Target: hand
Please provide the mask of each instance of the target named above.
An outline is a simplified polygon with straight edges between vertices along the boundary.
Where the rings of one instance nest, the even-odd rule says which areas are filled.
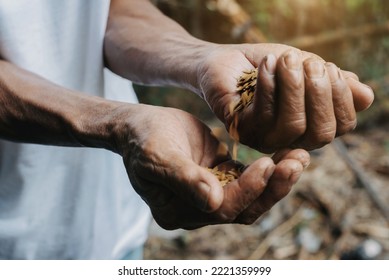
[[[369,107],[374,98],[371,88],[359,82],[357,76],[353,73],[341,70],[332,63],[327,63],[315,54],[301,51],[285,45],[273,44],[246,44],[242,45],[219,45],[206,57],[199,69],[198,78],[200,90],[211,108],[228,129],[233,121],[230,111],[230,105],[240,99],[236,89],[237,79],[241,76],[243,71],[259,67],[257,82],[257,88],[253,103],[239,113],[237,128],[240,142],[265,153],[270,153],[285,147],[299,147],[310,150],[320,147],[332,141],[334,137],[342,135],[354,129],[356,125],[356,113]]]
[[[138,109],[136,116],[126,120],[124,112],[119,119],[130,124],[122,127],[131,127],[128,132],[122,130],[119,145],[129,177],[135,189],[149,206],[155,219],[159,225],[166,229],[184,228],[191,229],[211,224],[226,223],[252,223],[260,216],[287,194],[292,186],[298,179],[309,160],[309,154],[303,150],[285,150],[276,154],[273,159],[266,157],[259,159],[245,169],[240,178],[222,187],[216,177],[204,167],[225,166],[239,168],[240,164],[231,160],[227,150],[212,134],[207,126],[189,114],[175,109],[141,105],[137,105]]]

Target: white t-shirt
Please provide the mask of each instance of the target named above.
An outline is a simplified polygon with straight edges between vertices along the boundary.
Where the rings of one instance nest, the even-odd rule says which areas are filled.
[[[148,208],[131,187],[121,157],[111,152],[102,149],[84,148],[72,148],[16,143],[0,140],[0,259],[117,259],[127,254],[130,250],[143,244],[146,238],[150,215]],[[105,98],[129,102],[137,101],[129,82],[103,69],[103,40],[109,8],[109,0],[69,0],[63,1],[41,0],[0,0],[0,57],[62,86]]]

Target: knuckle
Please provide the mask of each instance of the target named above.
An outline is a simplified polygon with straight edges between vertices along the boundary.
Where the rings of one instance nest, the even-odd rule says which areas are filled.
[[[285,134],[283,135],[287,135],[289,139],[290,138],[297,138],[305,133],[306,129],[306,123],[305,116],[304,118],[300,118],[296,120],[287,122],[285,122],[284,127]]]
[[[323,130],[324,129],[315,133],[312,133],[309,138],[309,141],[311,148],[319,148],[324,146],[330,143],[334,140],[336,132],[335,129],[331,128]]]
[[[338,78],[337,79],[333,78],[332,80],[331,78],[331,83],[333,94],[333,95],[336,99],[338,93],[339,97],[340,98],[344,98],[345,94],[343,93],[350,91],[350,89],[348,85],[344,79]]]
[[[289,80],[285,82],[284,86],[287,91],[292,94],[301,93],[303,90],[304,92],[304,84],[302,79],[300,78],[295,74]]]
[[[266,153],[273,152],[279,149],[284,148],[290,145],[306,133],[306,121],[305,116],[294,120],[290,120],[286,121],[280,119],[277,124],[276,128],[266,135],[263,142],[261,146],[261,151]]]
[[[309,89],[319,89],[325,86],[327,86],[327,79],[325,79],[325,73],[324,67],[322,62],[314,61],[316,62],[312,62],[306,63],[304,64],[305,82],[306,82],[305,86]]]
[[[343,123],[339,125],[338,125],[336,134],[339,136],[347,133],[355,129],[355,128],[357,124],[357,120],[355,119],[347,122]]]
[[[325,145],[330,143],[334,140],[335,136],[335,131],[331,131],[333,132],[329,132],[323,133],[318,137],[317,142],[322,145]]]

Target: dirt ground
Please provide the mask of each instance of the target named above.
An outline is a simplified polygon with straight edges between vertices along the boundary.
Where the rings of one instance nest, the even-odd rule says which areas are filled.
[[[191,231],[166,231],[153,224],[151,228],[151,235],[146,245],[145,259],[389,259],[389,219],[388,214],[389,198],[389,125],[343,136],[340,148],[344,145],[347,151],[346,156],[339,152],[339,145],[332,144],[311,153],[311,164],[290,194],[252,225],[224,225],[210,226]]]

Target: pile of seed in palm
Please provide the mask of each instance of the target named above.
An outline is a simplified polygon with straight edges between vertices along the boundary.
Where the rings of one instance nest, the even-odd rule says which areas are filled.
[[[231,169],[227,171],[221,170],[216,166],[217,167],[211,168],[206,168],[212,173],[219,179],[221,186],[224,186],[238,178],[241,174],[242,172],[241,170]]]
[[[256,87],[257,82],[258,68],[255,69],[242,72],[244,73],[240,76],[237,82],[237,93],[241,96],[237,103],[231,104],[230,113],[233,119],[229,129],[229,134],[234,140],[232,152],[232,156],[235,161],[237,158],[237,152],[239,137],[237,129],[238,123],[238,113],[252,103]],[[241,171],[233,169],[228,171],[220,170],[216,167],[214,168],[208,168],[208,170],[214,174],[219,180],[222,186],[226,185],[236,179],[241,175]]]

